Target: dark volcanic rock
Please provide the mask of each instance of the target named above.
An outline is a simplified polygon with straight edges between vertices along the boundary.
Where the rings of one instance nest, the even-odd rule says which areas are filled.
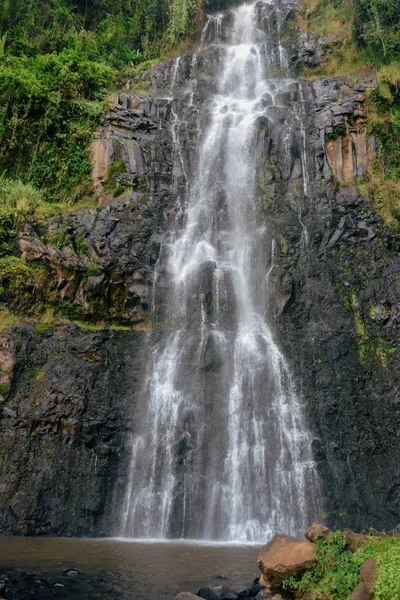
[[[9,569],[0,573],[0,596],[6,600],[27,600],[33,598],[36,600],[40,600],[68,598],[106,598],[110,600],[116,600],[121,597],[119,592],[112,587],[101,577],[82,578],[52,575],[40,573],[27,573],[14,569]]]
[[[312,446],[322,484],[323,512],[329,527],[392,529],[400,521],[400,361],[399,338],[400,321],[399,240],[358,190],[357,179],[367,170],[376,145],[366,128],[364,109],[366,91],[376,85],[373,71],[352,76],[318,80],[312,83],[290,81],[275,107],[266,96],[254,137],[257,195],[272,246],[261,249],[268,268],[269,301],[266,310],[275,339],[287,358],[296,388],[304,397],[308,423],[313,435]],[[114,535],[115,516],[121,509],[128,457],[126,445],[151,345],[163,331],[82,331],[72,326],[57,328],[46,337],[27,325],[3,332],[0,341],[0,455],[3,467],[0,477],[0,531],[5,534]],[[184,55],[178,63],[166,60],[141,77],[147,93],[134,91],[129,84],[115,98],[108,122],[93,150],[93,176],[102,206],[56,218],[45,226],[30,225],[19,237],[19,248],[26,260],[42,260],[53,269],[59,296],[90,313],[101,298],[106,315],[130,322],[148,322],[150,314],[161,325],[168,296],[167,250],[173,228],[183,224],[180,197],[196,171],[198,138],[209,120],[206,105],[217,84],[214,78],[220,55],[216,47]],[[223,392],[218,376],[221,358],[213,336],[209,336],[202,359],[207,405],[219,405]],[[295,64],[315,64],[323,59],[323,44],[308,36],[299,41],[293,33],[287,45]],[[213,262],[205,263],[197,293],[204,294],[207,318],[214,318],[215,303],[210,290]],[[109,165],[118,161],[122,169],[113,182],[124,189],[117,201],[106,190]],[[228,331],[237,308],[229,293],[218,315]],[[178,135],[180,156],[173,181],[173,136]],[[292,119],[290,140],[282,137],[282,118]],[[184,356],[182,361],[190,377],[193,356]],[[174,114],[178,108],[182,117],[178,132]],[[199,322],[200,314],[188,314],[188,321]],[[223,24],[221,36],[226,36],[229,22]],[[292,4],[285,3],[289,20]]]
[[[126,434],[130,428],[138,377],[146,356],[146,332],[91,332],[71,326],[57,328],[51,337],[41,337],[30,325],[2,334],[2,341],[14,354],[15,367],[10,378],[10,393],[0,414],[0,460],[2,467],[0,482],[0,529],[3,534],[47,535],[109,535],[115,531],[115,510],[119,510],[124,480]]]

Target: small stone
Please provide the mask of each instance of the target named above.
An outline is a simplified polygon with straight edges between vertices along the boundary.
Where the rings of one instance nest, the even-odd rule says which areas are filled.
[[[64,584],[58,583],[57,583],[53,586],[56,587],[65,587]]]
[[[79,575],[80,574],[78,570],[74,569],[70,569],[63,571],[63,575],[69,576],[70,577],[74,577]]]

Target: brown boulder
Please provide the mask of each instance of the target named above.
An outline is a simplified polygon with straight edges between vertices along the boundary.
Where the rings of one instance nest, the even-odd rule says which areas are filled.
[[[366,589],[363,583],[361,583],[356,587],[351,596],[351,600],[371,600],[371,596],[370,592]]]
[[[372,590],[376,574],[377,565],[376,558],[370,557],[361,565],[360,570],[360,575],[365,588],[369,591]]]
[[[263,574],[262,573],[259,579],[259,584],[264,588],[269,588],[271,587],[271,583],[267,580]]]
[[[262,573],[259,579],[259,584],[260,584],[262,588],[270,588],[272,587],[270,582],[267,580],[263,574]]]
[[[264,578],[273,586],[279,586],[284,579],[291,577],[299,577],[307,570],[312,569],[315,565],[315,557],[316,549],[315,545],[303,539],[285,535],[275,535],[266,545],[262,547],[257,559],[258,566]],[[260,584],[263,585],[260,579]]]
[[[343,535],[347,545],[350,551],[354,553],[362,544],[368,540],[368,536],[361,534],[356,533],[348,529],[343,529]]]
[[[306,539],[313,543],[315,543],[317,539],[321,538],[326,539],[332,532],[332,530],[321,524],[313,523],[307,530],[305,534]]]

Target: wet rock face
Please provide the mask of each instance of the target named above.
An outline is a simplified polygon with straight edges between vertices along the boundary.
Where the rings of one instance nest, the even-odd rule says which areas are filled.
[[[131,420],[126,417],[135,401],[135,389],[141,366],[141,357],[145,358],[145,333],[128,331],[126,336],[109,332],[83,332],[74,326],[63,327],[42,336],[29,326],[1,336],[1,342],[10,346],[17,365],[11,378],[9,400],[0,404],[0,462],[2,466],[0,478],[0,529],[3,534],[46,535],[110,535],[115,531],[114,510],[118,510],[121,502],[121,485],[124,481],[124,447],[127,431],[131,426]]]
[[[366,128],[364,105],[366,98],[366,91],[375,88],[377,84],[375,72],[363,72],[350,76],[315,81],[311,86],[315,114],[314,123],[317,128],[318,132],[314,145],[314,152],[318,159],[320,173],[325,181],[335,180],[342,185],[351,183],[367,172],[369,161],[375,157],[376,144],[373,136],[368,135]]]
[[[314,435],[313,451],[323,486],[323,516],[331,528],[392,528],[400,521],[399,406],[400,260],[395,239],[356,187],[357,178],[366,170],[375,145],[366,132],[363,107],[366,89],[375,85],[370,72],[356,78],[334,78],[311,83],[291,81],[274,106],[267,96],[263,98],[265,113],[259,120],[254,133],[257,197],[272,244],[260,250],[268,267],[266,275],[269,297],[266,309],[278,343],[287,358],[297,389],[304,395],[309,425]],[[183,192],[196,173],[198,138],[210,118],[206,103],[217,84],[214,77],[219,57],[216,47],[156,65],[139,83],[143,90],[125,89],[115,96],[108,123],[93,147],[93,176],[101,206],[55,219],[44,228],[28,228],[19,238],[19,248],[27,260],[41,260],[53,267],[59,295],[90,313],[99,298],[111,313],[130,323],[146,323],[151,316],[162,323],[170,289],[167,275],[168,247],[172,232],[184,222]],[[126,440],[135,414],[136,396],[152,344],[162,332],[84,332],[69,327],[42,337],[32,329],[22,328],[2,337],[0,365],[0,449],[6,465],[0,479],[0,528],[2,533],[80,535],[110,535],[121,506],[127,466]],[[207,403],[223,394],[218,374],[222,360],[216,340],[210,334],[201,368],[208,374]],[[323,44],[291,37],[287,43],[289,57],[293,65],[323,60]],[[213,263],[206,263],[193,294],[204,294],[208,319],[216,309],[211,285]],[[229,16],[205,30],[204,42],[229,36]],[[220,310],[227,328],[234,323],[236,306],[228,293]],[[183,365],[190,377],[192,356],[187,356]],[[283,3],[287,20],[295,3]],[[194,312],[188,316],[195,323],[201,316]],[[260,8],[259,23],[262,30],[263,16]],[[119,165],[111,177],[110,166]],[[221,215],[225,207],[221,190]]]
[[[143,321],[151,311],[154,271],[160,251],[162,224],[167,215],[167,198],[148,194],[134,194],[130,197],[119,199],[100,207],[74,213],[51,222],[46,231],[27,227],[18,242],[22,256],[28,260],[42,260],[54,269],[58,294],[63,300],[71,302],[85,310],[87,314],[103,313],[111,318],[116,315],[123,320],[138,323]],[[62,236],[62,246],[55,246],[52,241]]]

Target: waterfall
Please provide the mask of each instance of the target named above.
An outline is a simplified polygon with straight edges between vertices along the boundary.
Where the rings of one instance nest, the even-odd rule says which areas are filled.
[[[198,120],[198,155],[194,177],[187,173],[179,133],[184,125],[183,110],[171,99],[171,128],[174,146],[177,217],[173,229],[164,236],[163,251],[167,255],[163,276],[169,284],[165,331],[157,337],[137,408],[137,422],[131,438],[131,461],[120,534],[127,537],[144,538],[182,537],[224,541],[263,542],[276,531],[296,534],[305,528],[317,505],[318,483],[311,451],[312,439],[305,422],[301,395],[296,391],[288,365],[267,321],[270,274],[273,268],[276,243],[269,230],[257,194],[254,144],[259,120],[280,110],[279,96],[297,88],[293,80],[282,75],[288,62],[280,41],[281,11],[278,18],[269,17],[271,1],[241,5],[229,12],[229,32],[223,30],[223,14],[208,17],[202,35],[199,54],[218,46],[218,65],[212,92]],[[306,143],[302,112],[298,107],[288,112],[282,135],[288,142],[297,135],[304,190],[308,194]],[[174,63],[171,87],[172,96],[180,66],[179,59]],[[186,100],[193,107],[193,84]]]

